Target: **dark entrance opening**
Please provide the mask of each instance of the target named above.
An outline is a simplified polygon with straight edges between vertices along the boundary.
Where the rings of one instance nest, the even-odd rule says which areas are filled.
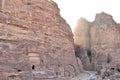
[[[117,67],[117,71],[120,72],[120,69],[118,68]]]
[[[19,69],[16,71],[20,72],[23,71]]]
[[[32,65],[32,70],[35,70],[35,65]]]
[[[87,54],[89,58],[90,64],[92,61],[92,53],[90,49],[88,49],[87,52]]]
[[[111,68],[111,70],[115,70],[115,68]]]

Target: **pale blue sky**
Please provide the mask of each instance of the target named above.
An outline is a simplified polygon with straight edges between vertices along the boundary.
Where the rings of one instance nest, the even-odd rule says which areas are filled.
[[[115,20],[115,21],[120,22],[120,0],[55,0],[53,1],[57,2],[58,5],[61,11],[60,11],[62,16],[68,23],[71,27],[73,30],[76,25],[77,20],[81,17],[83,17],[90,21],[93,21],[95,17],[96,13],[105,12],[111,14]]]

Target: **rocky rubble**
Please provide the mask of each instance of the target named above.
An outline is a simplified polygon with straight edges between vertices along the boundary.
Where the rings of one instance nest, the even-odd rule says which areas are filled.
[[[0,0],[0,80],[71,80],[69,79],[75,76],[82,70],[81,65],[80,60],[76,60],[75,54],[74,53],[73,36],[69,26],[64,19],[60,16],[59,11],[59,10],[56,3],[55,3],[51,0]]]

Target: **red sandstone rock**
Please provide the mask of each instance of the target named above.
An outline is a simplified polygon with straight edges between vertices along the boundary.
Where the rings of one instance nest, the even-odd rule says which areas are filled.
[[[71,77],[73,77],[79,73],[80,71],[78,64],[81,65],[80,63],[77,63],[74,52],[73,40],[73,36],[69,26],[61,16],[60,17],[59,10],[57,4],[52,1],[44,0],[0,0],[0,80],[70,80]]]

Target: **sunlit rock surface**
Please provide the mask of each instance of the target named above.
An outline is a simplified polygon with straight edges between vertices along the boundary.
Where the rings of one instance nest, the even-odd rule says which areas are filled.
[[[113,68],[117,69],[118,68],[120,69],[118,66],[120,66],[120,28],[119,24],[114,21],[111,15],[107,14],[103,12],[101,13],[96,15],[95,21],[91,22],[88,21],[84,19],[80,19],[74,31],[74,42],[76,46],[76,56],[80,58],[83,64],[84,69],[89,70],[99,70],[103,68]],[[86,61],[88,62],[83,62]]]
[[[81,68],[81,62],[75,58],[73,42],[73,36],[69,26],[64,19],[60,16],[58,7],[57,6],[52,0],[0,0],[0,80],[69,80],[80,72]]]

